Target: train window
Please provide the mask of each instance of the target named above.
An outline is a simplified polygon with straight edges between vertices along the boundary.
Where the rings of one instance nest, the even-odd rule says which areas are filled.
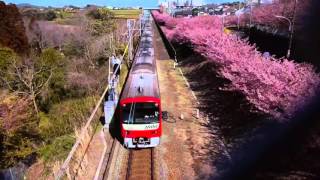
[[[147,124],[158,123],[159,121],[159,108],[157,103],[128,103],[130,104],[126,104],[126,106],[122,107],[122,113],[123,123],[134,124]]]

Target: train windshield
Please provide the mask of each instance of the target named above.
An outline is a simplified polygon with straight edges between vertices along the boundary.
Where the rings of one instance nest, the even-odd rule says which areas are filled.
[[[157,103],[129,103],[122,107],[123,121],[123,123],[130,124],[147,124],[158,123],[159,121],[159,108]]]

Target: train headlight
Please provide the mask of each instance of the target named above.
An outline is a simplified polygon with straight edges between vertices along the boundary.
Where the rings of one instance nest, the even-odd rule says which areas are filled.
[[[159,104],[157,103],[155,103],[155,107],[158,107]]]
[[[126,104],[124,104],[121,106],[126,107]]]

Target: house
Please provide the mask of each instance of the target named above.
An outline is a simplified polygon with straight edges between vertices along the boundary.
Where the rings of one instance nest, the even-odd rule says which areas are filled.
[[[247,0],[246,3],[247,4],[270,4],[274,2],[274,0]]]
[[[223,10],[223,15],[235,15],[235,14],[237,10],[234,8],[228,8]]]
[[[180,16],[192,16],[192,9],[181,9],[183,10],[178,10],[174,12],[174,16],[178,17],[178,16],[182,17]]]

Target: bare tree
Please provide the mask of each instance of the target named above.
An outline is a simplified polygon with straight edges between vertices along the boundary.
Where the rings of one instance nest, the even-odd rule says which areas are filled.
[[[90,62],[90,65],[95,68],[96,66],[96,60],[100,57],[111,55],[111,51],[109,47],[110,37],[111,36],[106,35],[98,38],[94,38],[90,37],[89,38],[85,40],[84,47],[84,56],[87,61]]]
[[[8,67],[0,69],[1,80],[3,85],[7,87],[9,90],[18,94],[27,96],[32,100],[35,110],[38,114],[39,110],[36,101],[38,97],[45,89],[49,85],[50,81],[54,75],[55,71],[59,68],[61,60],[62,59],[58,53],[52,49],[48,49],[39,57],[34,57],[21,59],[17,58],[12,58],[8,59]]]

